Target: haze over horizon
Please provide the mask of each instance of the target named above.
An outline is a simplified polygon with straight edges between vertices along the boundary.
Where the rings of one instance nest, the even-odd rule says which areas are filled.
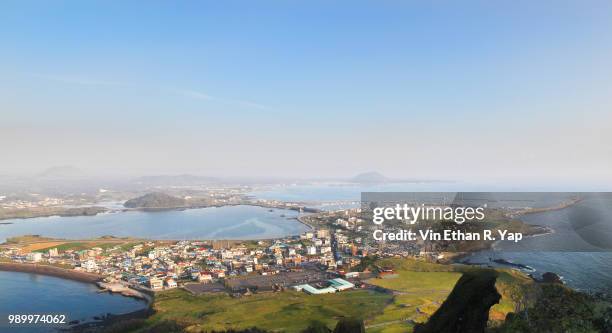
[[[570,184],[597,183],[612,189],[612,2],[595,1],[588,7],[572,1],[435,3],[365,2],[222,2],[47,2],[7,1],[0,4],[0,110],[1,174],[38,174],[48,167],[70,165],[101,175],[191,174],[217,176],[324,178],[346,178],[374,170],[390,178],[510,181],[540,180]]]

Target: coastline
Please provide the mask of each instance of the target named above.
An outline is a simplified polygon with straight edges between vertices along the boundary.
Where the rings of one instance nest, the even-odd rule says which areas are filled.
[[[168,207],[151,207],[129,208],[125,207],[116,209],[111,209],[95,206],[90,207],[99,210],[95,212],[82,211],[80,212],[69,211],[67,210],[59,212],[47,212],[43,214],[34,214],[30,216],[0,216],[0,221],[5,220],[11,220],[15,219],[22,220],[35,218],[52,217],[66,217],[89,216],[96,216],[101,214],[131,212],[152,212],[175,211],[182,211],[194,209],[216,208],[236,206],[249,206],[265,208],[290,210],[297,211],[301,210],[308,213],[318,213],[322,210],[305,206],[296,206],[286,207],[278,205],[270,205],[247,202],[243,203],[217,204],[211,205],[198,205],[190,206]],[[10,222],[6,223],[0,223],[1,224],[11,224]]]
[[[528,208],[517,212],[504,214],[506,217],[512,219],[516,219],[522,223],[532,228],[532,232],[528,233],[524,233],[524,237],[539,237],[555,233],[555,231],[552,227],[532,224],[530,224],[520,218],[521,216],[565,209],[582,202],[583,198],[578,197],[563,202],[557,205],[539,208]],[[448,259],[448,264],[464,264],[463,259],[473,253],[489,250],[495,250],[497,244],[502,240],[495,240],[497,241],[486,242],[477,248],[462,252],[455,255]]]
[[[110,211],[108,208],[97,206],[87,206],[85,207],[76,208],[58,207],[54,207],[53,209],[41,210],[30,210],[29,214],[19,215],[26,210],[9,210],[7,216],[7,212],[3,212],[0,215],[0,221],[9,220],[22,220],[34,218],[48,217],[52,217],[56,216],[61,217],[88,216],[94,216],[106,213]],[[11,224],[9,223],[1,223],[4,224]]]
[[[523,215],[535,214],[539,213],[543,213],[551,211],[562,210],[568,208],[577,204],[583,201],[584,198],[578,197],[565,201],[560,203],[560,204],[553,206],[538,208],[528,208],[509,214],[509,217],[519,217]]]
[[[100,288],[99,292],[107,292],[120,294],[123,297],[131,297],[143,301],[146,305],[141,309],[125,313],[114,314],[109,312],[100,321],[96,319],[80,322],[61,330],[71,332],[83,332],[91,328],[109,326],[119,321],[131,319],[148,318],[153,312],[152,306],[155,295],[150,295],[141,290],[134,290],[128,293],[124,291],[115,291],[110,288],[105,288],[102,282],[102,276],[97,274],[77,271],[46,265],[8,262],[0,262],[0,271],[14,272],[36,274],[56,277],[58,278],[93,284]]]
[[[482,251],[491,250],[496,250],[496,245],[503,240],[496,240],[494,241],[482,242],[481,245],[476,248],[463,252],[458,252],[454,255],[445,261],[449,264],[467,264],[462,260],[474,253]],[[544,236],[556,232],[551,227],[538,225],[532,225],[525,222],[521,221],[538,231],[526,234],[523,235],[527,238],[530,237],[535,237]]]
[[[314,230],[316,228],[310,224],[307,222],[306,222],[304,218],[306,216],[299,216],[295,218],[298,221],[309,228],[310,230]]]
[[[11,262],[0,262],[0,271],[7,271],[29,273],[52,276],[82,282],[94,284],[102,279],[102,276],[97,274],[66,269],[58,267],[47,265],[23,263]]]
[[[100,288],[100,292],[108,291],[108,292],[121,294],[122,296],[131,297],[145,301],[148,304],[152,303],[152,296],[141,290],[137,290],[126,287],[122,288],[118,288],[112,284],[103,282],[103,276],[97,274],[73,270],[48,265],[11,262],[0,262],[0,271],[17,272],[44,275],[56,277],[64,279],[93,284]]]

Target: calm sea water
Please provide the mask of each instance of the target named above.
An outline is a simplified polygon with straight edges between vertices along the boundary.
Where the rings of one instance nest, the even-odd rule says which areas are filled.
[[[65,217],[53,217],[6,220],[1,222],[13,223],[0,225],[0,242],[4,241],[9,237],[30,234],[70,239],[85,239],[109,235],[120,237],[130,236],[139,238],[162,239],[256,239],[273,238],[299,234],[309,228],[295,219],[298,215],[297,211],[275,209],[271,211],[265,208],[253,206],[227,206],[177,211],[143,212],[132,211],[91,216]]]
[[[46,332],[53,331],[57,329],[46,327],[19,327],[12,326],[8,327],[6,319],[8,314],[40,314],[44,313],[67,314],[67,323],[74,320],[85,321],[93,321],[93,317],[104,315],[108,313],[119,314],[135,311],[146,307],[145,302],[115,294],[103,293],[98,293],[98,288],[92,284],[42,275],[26,273],[0,271],[0,317],[0,331],[31,332]]]
[[[560,210],[522,216],[523,221],[531,224],[548,226],[553,229],[554,233],[523,239],[520,243],[508,242],[498,242],[493,249],[472,254],[466,259],[471,263],[483,263],[494,266],[500,266],[490,260],[503,259],[529,266],[535,269],[534,275],[539,276],[546,272],[554,272],[563,277],[564,282],[573,288],[590,291],[610,292],[612,288],[612,254],[611,250],[612,238],[612,195],[607,194],[590,198],[576,205]]]

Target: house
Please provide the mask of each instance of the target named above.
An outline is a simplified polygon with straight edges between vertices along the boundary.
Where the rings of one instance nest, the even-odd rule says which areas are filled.
[[[162,280],[158,278],[150,278],[149,281],[149,285],[150,289],[155,290],[159,290],[163,289],[163,280]]]
[[[96,270],[98,267],[95,261],[93,260],[88,260],[81,263],[81,267],[83,267],[86,271],[90,272]]]
[[[28,253],[26,256],[26,260],[33,262],[38,262],[42,260],[42,253],[36,252],[31,252],[33,253]]]
[[[206,273],[200,273],[198,277],[198,282],[204,283],[208,283],[212,281],[212,276],[210,274]]]
[[[177,282],[173,279],[172,278],[168,278],[167,280],[166,278],[166,282],[167,288],[177,288]]]

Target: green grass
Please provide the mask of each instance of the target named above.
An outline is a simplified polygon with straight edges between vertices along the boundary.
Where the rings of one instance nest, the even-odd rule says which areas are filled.
[[[392,332],[400,330],[409,331],[411,326],[405,321],[410,320],[417,322],[422,322],[435,312],[450,293],[462,273],[453,271],[455,267],[407,259],[387,259],[379,261],[379,265],[385,267],[393,267],[396,273],[394,276],[383,278],[375,278],[367,281],[371,284],[396,291],[392,303],[385,308],[383,313],[368,322],[369,326],[398,321],[404,322],[386,326],[382,329],[376,328],[368,330],[374,332]]]
[[[78,251],[83,250],[87,250],[92,248],[97,247],[104,249],[111,248],[121,244],[115,243],[111,243],[81,242],[70,242],[62,244],[55,246],[53,246],[46,248],[36,250],[33,252],[48,252],[50,249],[57,248],[60,253],[69,250]]]
[[[376,278],[369,281],[370,283],[384,288],[405,292],[409,292],[413,293],[418,292],[441,291],[451,291],[454,285],[461,275],[461,273],[455,272],[425,272],[403,271],[398,271],[396,275],[388,278]]]
[[[413,328],[413,324],[403,323],[393,323],[391,324],[377,327],[369,328],[366,331],[369,333],[403,333],[412,332]]]
[[[492,307],[490,313],[490,319],[499,323],[504,320],[507,314],[515,311],[516,297],[524,297],[521,295],[531,295],[535,293],[537,287],[534,281],[523,273],[509,269],[496,269],[499,274],[496,283],[496,288],[502,297],[499,303]],[[529,304],[531,305],[535,298]]]
[[[436,311],[449,295],[463,272],[480,270],[479,268],[457,265],[444,265],[408,259],[384,259],[376,262],[379,267],[392,267],[397,274],[386,278],[371,278],[368,283],[394,291],[389,293],[385,293],[368,290],[356,290],[327,295],[310,295],[289,291],[277,293],[261,293],[239,298],[233,298],[223,293],[194,296],[184,290],[173,290],[159,293],[154,302],[155,314],[147,320],[150,325],[163,320],[173,320],[190,327],[191,332],[248,328],[254,326],[272,331],[298,332],[305,328],[311,320],[319,320],[333,328],[339,318],[348,316],[364,318],[368,333],[389,333],[412,332],[413,322],[424,322]],[[511,270],[498,270],[499,276],[496,285],[502,297],[500,304],[494,306],[491,310],[492,319],[504,318],[507,313],[514,310],[514,303],[511,296],[512,288],[516,286],[529,286],[532,281],[522,273]]]
[[[357,290],[325,295],[311,295],[290,291],[275,293],[261,293],[239,298],[233,298],[225,294],[207,294],[199,296],[194,296],[183,290],[174,290],[161,293],[156,297],[154,307],[156,312],[149,320],[150,324],[165,319],[174,320],[182,324],[191,326],[190,330],[201,330],[205,331],[247,328],[255,326],[265,329],[287,332],[298,332],[305,328],[311,320],[320,320],[332,328],[340,317],[350,317],[368,318],[381,313],[386,304],[390,301],[392,296],[388,294],[365,290]]]

